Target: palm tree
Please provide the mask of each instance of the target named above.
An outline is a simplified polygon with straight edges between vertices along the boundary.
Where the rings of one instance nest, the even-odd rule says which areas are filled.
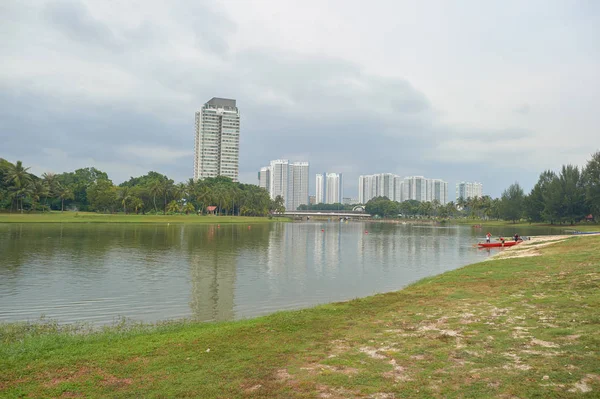
[[[46,172],[48,173],[43,173],[42,178],[48,189],[48,191],[45,198],[44,199],[44,203],[46,206],[47,202],[47,198],[50,196],[54,196],[58,182],[57,178],[55,174],[51,172]]]
[[[163,210],[163,214],[166,214],[167,209],[167,198],[173,193],[174,189],[174,184],[173,180],[166,178],[162,180],[160,188],[163,196],[164,201],[163,204],[164,205]]]
[[[22,161],[17,161],[16,164],[8,163],[7,168],[5,175],[5,182],[13,187],[13,198],[16,198],[17,211],[19,208],[19,198],[21,198],[21,213],[23,210],[23,199],[27,191],[27,187],[31,181],[31,176],[28,172],[29,168],[23,167]]]
[[[158,195],[160,195],[161,189],[161,181],[158,179],[156,179],[151,182],[149,189],[150,194],[153,196],[153,200],[154,208],[155,212],[157,212],[156,197]]]
[[[193,204],[190,202],[188,202],[184,205],[183,210],[186,214],[187,216],[190,212],[194,213],[195,212],[195,208]]]
[[[138,214],[140,209],[144,208],[144,204],[143,200],[138,197],[135,197],[135,196],[131,198],[131,203],[130,203],[134,210],[136,214]]]
[[[35,210],[35,206],[36,202],[40,202],[42,197],[47,197],[49,193],[49,188],[44,180],[37,179],[30,184],[32,204],[30,209]]]
[[[119,190],[119,198],[123,207],[125,215],[126,213],[127,215],[127,205],[130,201],[131,199],[130,188],[126,186],[125,187],[121,187]]]
[[[166,212],[173,213],[178,213],[180,208],[180,207],[176,200],[172,200],[167,206],[166,208]]]
[[[56,192],[58,196],[59,199],[61,199],[61,212],[64,212],[64,201],[70,199],[74,199],[74,195],[72,191],[67,187],[60,184],[58,184],[57,187]]]
[[[207,204],[211,204],[210,203],[212,199],[212,192],[206,185],[202,185],[198,191],[197,190],[197,194],[196,198],[200,205],[199,212],[203,212]]]

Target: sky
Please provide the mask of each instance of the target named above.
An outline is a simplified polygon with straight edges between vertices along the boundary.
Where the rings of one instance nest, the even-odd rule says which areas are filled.
[[[310,192],[314,194],[314,174],[326,172],[344,173],[344,196],[357,198],[358,175],[383,173],[443,179],[449,183],[449,199],[453,199],[457,181],[482,181],[485,194],[495,197],[516,180],[528,193],[544,169],[558,170],[563,164],[583,165],[600,146],[600,3],[593,0],[567,1],[452,1],[346,0],[88,1],[1,0],[0,5],[0,156],[11,161],[21,160],[34,173],[70,171],[91,165],[108,173],[116,184],[154,169],[180,182],[193,176],[194,114],[212,97],[236,98],[241,115],[240,152],[240,182],[257,184],[257,171],[275,158],[310,162]]]

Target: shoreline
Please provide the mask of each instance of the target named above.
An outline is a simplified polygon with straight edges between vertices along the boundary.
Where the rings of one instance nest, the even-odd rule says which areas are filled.
[[[279,217],[275,218],[247,216],[180,215],[147,215],[125,214],[100,214],[89,212],[74,212],[56,213],[37,214],[0,214],[0,224],[4,223],[8,224],[13,223],[116,223],[165,224],[169,223],[176,224],[209,224],[264,223],[289,222],[288,218]]]
[[[571,396],[600,390],[600,362],[595,351],[600,341],[596,310],[600,304],[600,236],[574,237],[563,241],[533,240],[539,255],[519,258],[495,258],[421,280],[399,291],[296,311],[285,311],[253,319],[219,323],[174,322],[142,327],[111,328],[85,335],[38,330],[14,325],[0,325],[0,396],[57,397],[158,397],[265,398],[330,397],[387,398],[413,396],[442,397],[454,396],[477,397],[530,396],[533,391],[541,397]],[[501,252],[517,253],[521,244]]]

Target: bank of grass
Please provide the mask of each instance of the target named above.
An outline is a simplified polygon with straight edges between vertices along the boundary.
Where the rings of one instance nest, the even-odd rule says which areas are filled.
[[[153,326],[117,327],[96,333],[78,334],[51,324],[45,327],[13,324],[0,326],[0,397],[137,397],[160,398],[183,397],[220,398],[295,398],[506,397],[599,397],[600,383],[600,237],[587,236],[574,238],[538,249],[543,256],[487,261],[423,280],[401,291],[298,311],[283,312],[251,320],[212,324],[183,322]]]
[[[187,215],[158,215],[112,214],[104,214],[89,212],[52,212],[48,213],[24,214],[0,214],[0,223],[177,223],[188,224],[217,223],[221,224],[232,223],[262,223],[276,221],[287,221],[290,219],[284,218],[250,217],[242,216],[209,216]]]
[[[474,219],[465,218],[463,219],[452,219],[449,223],[453,224],[468,225],[480,225],[483,227],[544,227],[560,229],[567,231],[600,231],[600,224],[596,223],[589,223],[589,222],[572,225],[568,224],[529,223],[525,221],[521,221],[514,223],[511,221]]]

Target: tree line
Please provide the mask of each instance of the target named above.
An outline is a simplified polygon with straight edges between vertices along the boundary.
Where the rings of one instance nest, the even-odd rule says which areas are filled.
[[[502,192],[501,198],[493,198],[486,196],[465,199],[461,198],[443,205],[437,201],[421,202],[412,200],[401,202],[392,201],[385,197],[372,198],[366,205],[366,212],[383,217],[393,217],[404,216],[449,218],[454,217],[469,217],[475,219],[501,219],[515,222],[524,219],[530,222],[567,223],[573,224],[587,218],[590,214],[596,221],[600,214],[600,152],[596,152],[582,169],[572,165],[565,165],[557,172],[548,170],[541,173],[538,181],[529,194],[526,194],[517,181]]]
[[[194,182],[193,179],[177,184],[165,175],[152,171],[143,176],[132,177],[127,181],[115,186],[106,173],[92,167],[83,168],[59,174],[45,173],[39,177],[33,174],[19,160],[14,164],[0,158],[0,209],[8,210],[12,212],[61,210],[68,209],[109,213],[119,212],[140,214],[206,213],[209,206],[216,206],[215,213],[224,215],[265,216],[271,213],[284,211],[283,200],[280,196],[272,201],[268,192],[256,185],[237,183],[226,177],[210,178]]]

